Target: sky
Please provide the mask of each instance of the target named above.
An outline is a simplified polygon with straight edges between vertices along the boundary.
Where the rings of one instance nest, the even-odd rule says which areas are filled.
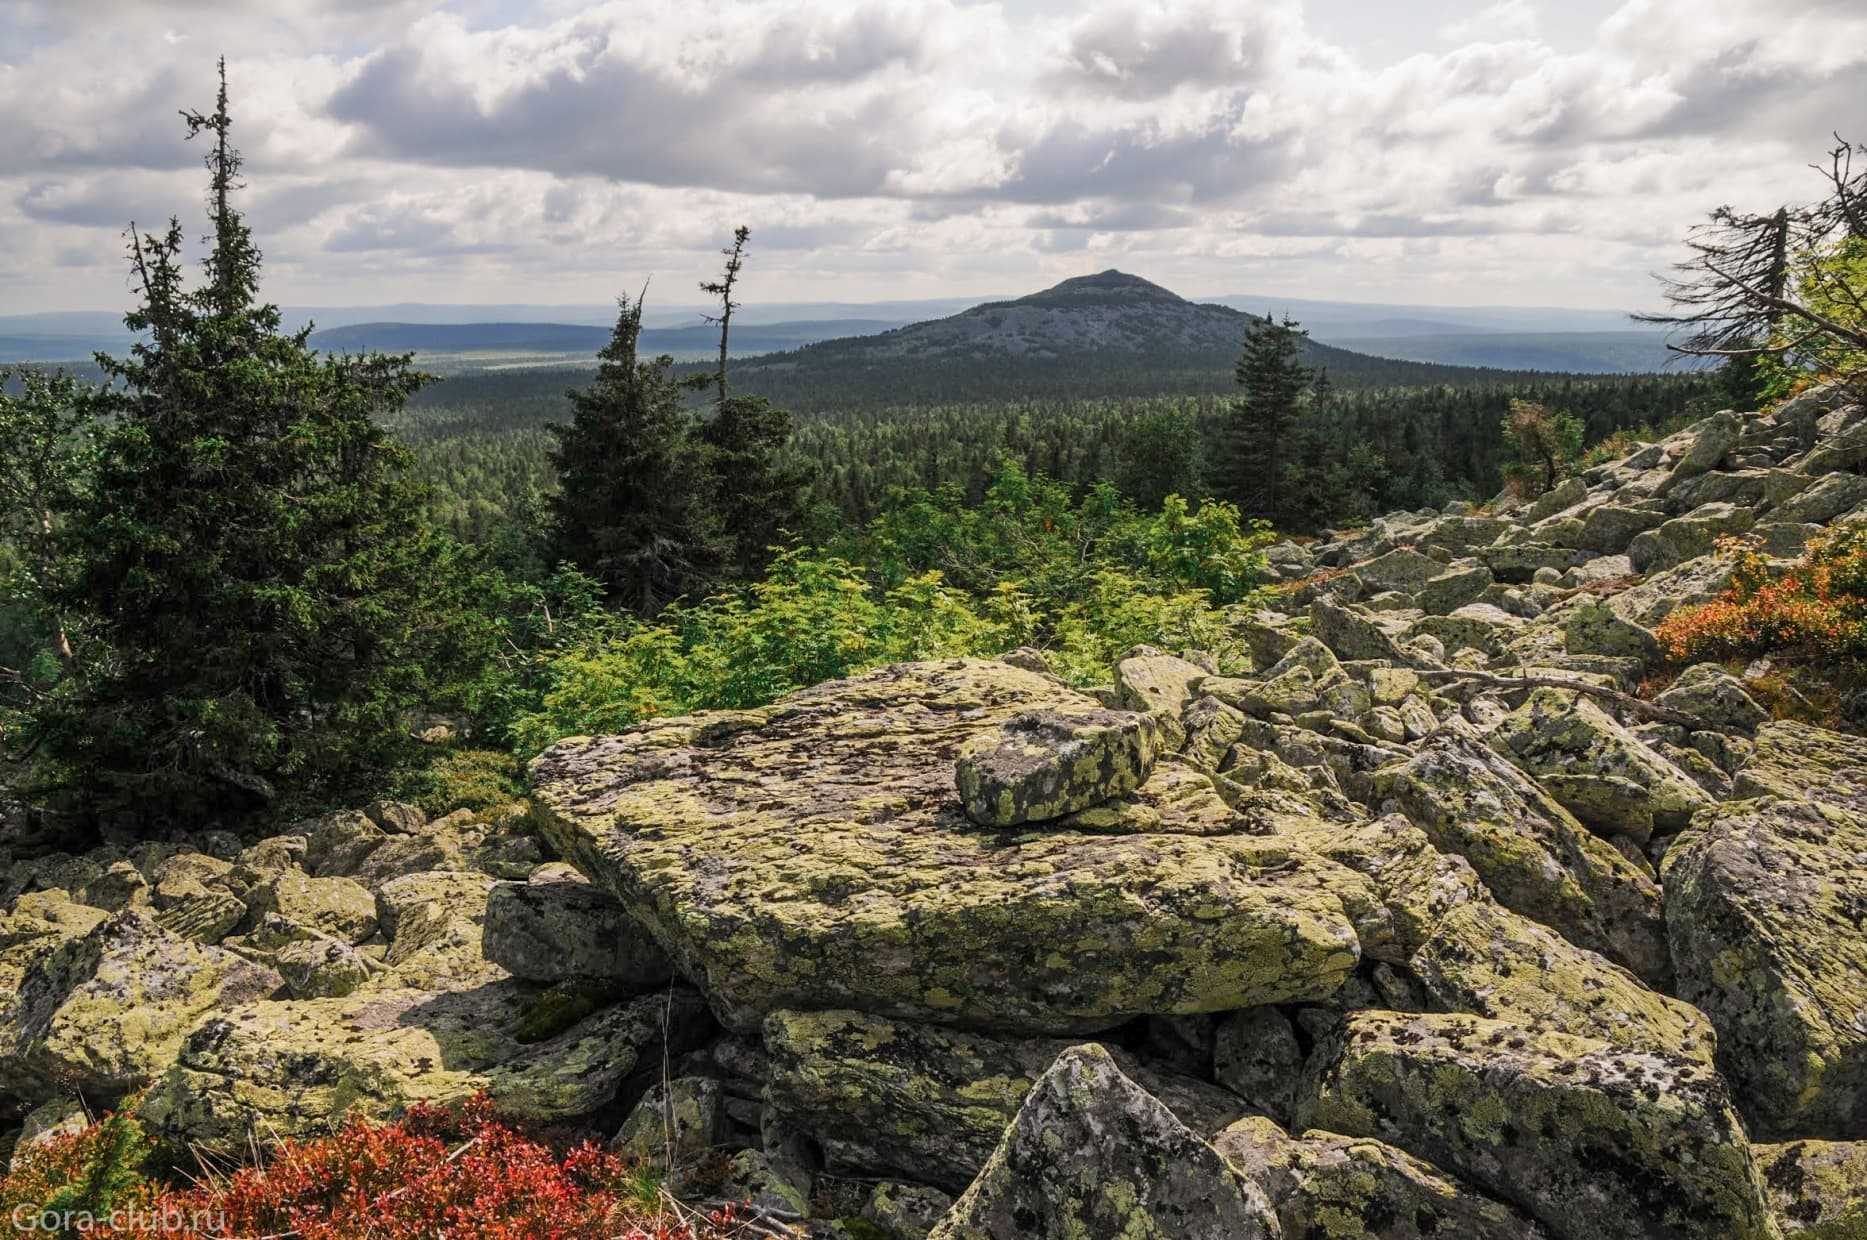
[[[212,108],[215,57],[225,54],[248,185],[242,200],[267,258],[265,294],[286,305],[603,302],[652,278],[655,297],[690,304],[735,224],[752,228],[746,299],[858,301],[1017,294],[1114,266],[1195,296],[1240,293],[1411,303],[1647,308],[1689,225],[1721,202],[1756,211],[1814,196],[1832,131],[1867,142],[1867,4],[1860,0],[1034,0],[609,0],[0,0],[0,315],[128,306],[123,230],[179,216],[192,234],[204,231],[201,147],[185,142],[180,108]]]

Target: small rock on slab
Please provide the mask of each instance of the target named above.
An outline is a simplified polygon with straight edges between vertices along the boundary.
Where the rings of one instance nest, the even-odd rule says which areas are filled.
[[[969,818],[983,826],[1006,827],[1055,819],[1135,790],[1146,778],[1162,746],[1157,716],[1130,711],[1090,710],[1074,712],[1047,710],[1026,712],[967,743],[956,764],[957,787]]]

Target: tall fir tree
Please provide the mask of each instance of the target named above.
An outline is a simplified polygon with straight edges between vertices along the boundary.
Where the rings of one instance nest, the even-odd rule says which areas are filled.
[[[575,565],[601,583],[610,602],[647,617],[681,596],[701,592],[713,580],[727,551],[719,517],[712,504],[714,486],[705,447],[697,437],[669,356],[643,361],[638,355],[644,300],[624,301],[592,386],[569,393],[574,415],[570,425],[550,427],[556,441],[551,454],[561,485],[550,501],[554,555]]]
[[[1242,352],[1235,369],[1235,380],[1244,392],[1232,410],[1226,473],[1232,495],[1245,514],[1277,521],[1284,518],[1283,476],[1288,432],[1313,373],[1302,361],[1302,345],[1308,334],[1288,315],[1279,323],[1267,315],[1263,319],[1251,318],[1247,327]]]
[[[410,457],[379,423],[423,384],[405,356],[319,357],[306,345],[310,328],[284,335],[278,309],[259,300],[260,253],[234,200],[241,183],[223,60],[215,111],[183,113],[189,138],[207,135],[211,225],[202,282],[186,287],[180,222],[153,236],[130,227],[128,253],[141,302],[125,319],[140,338],[126,359],[98,357],[108,377],[93,485],[75,505],[65,530],[70,581],[58,603],[78,621],[82,639],[66,683],[39,714],[40,746],[98,800],[151,816],[248,808],[277,794],[323,794],[395,757],[408,711],[425,703],[448,660],[450,610],[434,603],[435,574],[448,557],[420,520],[423,492],[409,474]]]

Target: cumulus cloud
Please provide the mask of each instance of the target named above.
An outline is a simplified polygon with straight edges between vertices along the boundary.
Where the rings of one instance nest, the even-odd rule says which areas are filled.
[[[1644,295],[1646,272],[1666,265],[1682,229],[1715,202],[1770,206],[1867,96],[1867,10],[1855,0],[1622,0],[1587,40],[1553,38],[1548,0],[1468,0],[1438,31],[1440,44],[1405,58],[1319,36],[1301,4],[1243,5],[1215,0],[1108,0],[1071,11],[955,0],[606,0],[259,0],[233,8],[205,0],[16,0],[0,26],[0,223],[21,238],[0,278],[0,310],[35,308],[34,299],[114,294],[102,273],[93,285],[49,273],[92,245],[107,273],[123,221],[198,211],[198,151],[181,141],[177,109],[208,101],[214,50],[225,47],[253,187],[247,200],[277,279],[385,302],[439,288],[446,299],[604,300],[612,271],[703,273],[733,223],[752,224],[759,276],[778,297],[1010,292],[1114,260],[1200,294],[1278,281],[1292,293],[1381,296],[1408,289],[1623,304]]]

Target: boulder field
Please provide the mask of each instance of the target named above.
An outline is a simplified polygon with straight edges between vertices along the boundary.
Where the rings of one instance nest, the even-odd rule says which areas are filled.
[[[1867,521],[1867,414],[1819,390],[1766,415],[1724,413],[1571,478],[1533,503],[1394,514],[1329,541],[1273,547],[1274,602],[1231,617],[1239,657],[1136,647],[1087,688],[1051,676],[1040,652],[899,664],[803,690],[763,708],[656,719],[618,735],[562,740],[532,764],[532,801],[508,812],[427,817],[391,802],[311,820],[259,841],[215,831],[63,853],[43,822],[12,825],[0,898],[0,1102],[21,1145],[68,1126],[77,1107],[127,1101],[167,1141],[227,1148],[483,1092],[520,1118],[603,1133],[623,1151],[686,1157],[696,1194],[753,1201],[764,1228],[848,1240],[1166,1237],[1313,1240],[1844,1240],[1867,1232],[1867,739],[1770,716],[1755,667],[1667,666],[1653,628],[1671,611],[1715,598],[1731,579],[1715,540],[1743,532],[1781,561],[1822,530]]]

